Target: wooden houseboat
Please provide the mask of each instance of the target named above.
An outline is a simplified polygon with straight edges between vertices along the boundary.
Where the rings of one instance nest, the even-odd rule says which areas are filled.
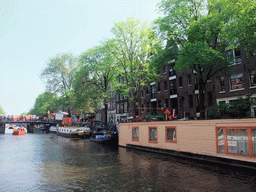
[[[215,162],[256,168],[256,118],[249,118],[247,119],[235,119],[213,120],[197,120],[177,121],[145,122],[123,123],[119,124],[119,146],[168,154]]]

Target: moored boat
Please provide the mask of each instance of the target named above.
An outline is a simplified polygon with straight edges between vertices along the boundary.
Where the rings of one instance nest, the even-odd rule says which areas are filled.
[[[26,128],[20,127],[22,128],[13,129],[13,135],[25,135],[26,130],[24,129]]]
[[[116,144],[117,146],[118,142],[118,132],[117,134],[116,130],[112,130],[112,129],[110,130],[102,128],[98,128],[97,130],[93,132],[91,138],[90,136],[90,141],[100,143],[112,144]]]
[[[58,135],[66,137],[75,138],[89,138],[91,135],[91,129],[88,127],[59,127],[56,132],[57,134]]]
[[[51,133],[56,133],[57,131],[57,127],[55,126],[51,126],[49,130]]]

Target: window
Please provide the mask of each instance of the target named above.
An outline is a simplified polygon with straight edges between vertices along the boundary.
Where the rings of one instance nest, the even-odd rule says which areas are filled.
[[[146,94],[149,94],[149,87],[147,87],[146,90]]]
[[[159,81],[158,86],[158,91],[161,91],[161,83]]]
[[[177,142],[176,137],[176,127],[167,127],[165,128],[166,132],[166,142],[176,143]]]
[[[123,113],[123,103],[121,103],[120,106],[120,113]]]
[[[155,94],[156,92],[156,87],[157,86],[153,85],[151,87],[151,94]]]
[[[117,105],[117,113],[119,113],[119,102]]]
[[[179,87],[182,87],[183,85],[182,77],[179,77]]]
[[[221,77],[219,81],[220,81],[220,92],[224,92],[225,90],[224,77]]]
[[[228,153],[233,154],[249,155],[248,142],[248,134],[246,129],[227,129],[227,137],[228,149]]]
[[[242,62],[241,61],[241,51],[236,49],[231,49],[233,50],[229,50],[226,52],[227,58],[230,63],[230,64],[234,64]]]
[[[167,81],[164,81],[164,90],[167,90]]]
[[[244,82],[243,73],[239,73],[241,74],[234,74],[230,76],[230,90],[233,90],[240,89],[244,88]]]
[[[256,156],[256,129],[254,128],[252,129],[251,130],[252,140],[253,152],[253,156]]]
[[[218,152],[220,153],[224,153],[224,139],[223,128],[219,128],[218,131]]]
[[[193,108],[193,95],[189,95],[189,107],[192,108]]]
[[[191,85],[192,83],[192,81],[191,74],[187,76],[187,85]]]
[[[172,77],[170,76],[175,76],[176,74],[173,68],[173,65],[169,65],[169,76]]]
[[[254,70],[250,72],[250,87],[256,87],[256,81],[255,70]]]
[[[157,128],[155,127],[149,127],[149,142],[152,143],[157,143]]]
[[[169,84],[170,82],[170,95],[177,94],[177,89],[176,80],[170,80]]]
[[[137,127],[133,127],[132,130],[132,141],[139,141],[139,128]]]
[[[126,114],[127,110],[127,102],[125,102],[124,105],[124,111]]]
[[[237,155],[252,156],[256,156],[256,128],[247,127],[249,128],[243,127],[245,128],[237,127],[239,128],[233,127],[219,127],[218,129],[217,127],[218,145],[218,153],[233,154]]]

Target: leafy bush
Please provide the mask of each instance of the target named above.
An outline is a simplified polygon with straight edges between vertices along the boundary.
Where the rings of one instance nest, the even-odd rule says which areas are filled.
[[[239,97],[238,100],[233,101],[227,104],[226,103],[222,104],[217,104],[213,106],[209,109],[209,114],[210,118],[216,119],[235,118],[247,118],[252,116],[251,112],[251,108],[254,104],[251,97],[249,96],[248,96],[245,98]]]

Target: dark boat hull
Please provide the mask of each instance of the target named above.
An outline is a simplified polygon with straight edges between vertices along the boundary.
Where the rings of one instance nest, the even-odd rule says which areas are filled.
[[[103,135],[97,135],[97,132],[95,135],[94,133],[90,139],[90,141],[98,143],[107,144],[113,144],[118,145],[118,136],[117,134],[113,134],[109,137],[105,137]],[[97,137],[99,136],[103,136],[103,137]]]
[[[57,135],[70,138],[90,138],[90,134],[84,134],[72,133],[74,134],[64,133],[57,132],[56,131]]]

